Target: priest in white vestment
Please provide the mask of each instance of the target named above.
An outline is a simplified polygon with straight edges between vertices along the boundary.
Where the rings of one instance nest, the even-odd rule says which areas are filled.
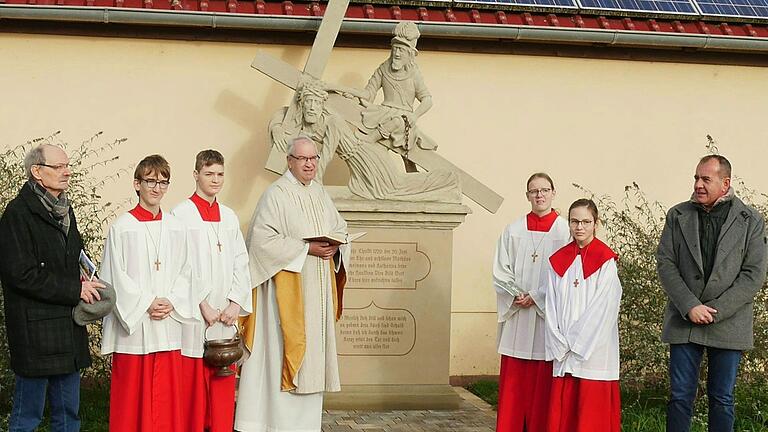
[[[547,432],[621,432],[621,410],[619,382],[619,349],[618,318],[622,292],[616,261],[618,256],[604,243],[593,236],[599,213],[593,200],[581,199],[574,202],[569,209],[569,226],[574,240],[551,256],[546,295],[546,358],[553,361],[553,380]]]
[[[183,335],[192,339],[193,349],[183,356],[185,387],[188,391],[187,400],[192,404],[187,408],[190,431],[229,432],[233,431],[236,377],[232,365],[233,375],[219,377],[216,373],[218,369],[205,364],[202,358],[204,340],[219,340],[232,338],[237,329],[234,325],[239,317],[250,313],[252,304],[248,254],[237,217],[233,210],[218,201],[217,196],[224,184],[224,158],[217,150],[204,150],[197,154],[193,175],[196,185],[195,193],[173,209],[172,214],[183,221],[187,229],[191,259],[192,279],[197,293],[200,297],[199,308],[203,320],[183,327]]]
[[[181,368],[182,356],[194,348],[193,340],[183,337],[182,330],[183,325],[194,324],[199,316],[197,297],[190,282],[191,272],[189,262],[187,236],[183,223],[172,215],[163,213],[159,205],[168,188],[171,168],[162,156],[154,155],[145,158],[136,166],[133,185],[139,197],[139,205],[119,218],[110,226],[99,276],[114,287],[117,300],[115,310],[103,319],[102,354],[113,354],[110,399],[110,432],[189,432],[184,409],[186,405]]]
[[[334,324],[340,316],[345,264],[349,262],[350,246],[330,241],[309,241],[304,239],[324,236],[344,240],[347,236],[347,226],[322,185],[314,181],[318,155],[316,145],[308,138],[301,137],[293,140],[288,150],[288,171],[264,192],[255,210],[248,235],[251,277],[254,285],[252,319],[244,322],[245,342],[251,353],[242,367],[234,427],[241,432],[278,431],[316,432],[321,429],[323,391],[340,391]]]
[[[531,212],[506,227],[497,244],[493,269],[493,283],[497,298],[498,337],[497,349],[501,357],[499,384],[499,403],[497,413],[497,432],[541,432],[545,431],[552,376],[552,363],[545,360],[545,346],[544,295],[539,285],[546,280],[548,256],[568,242],[570,235],[567,222],[552,209],[552,202],[556,192],[551,178],[546,173],[535,173],[527,181],[526,197],[531,204]]]

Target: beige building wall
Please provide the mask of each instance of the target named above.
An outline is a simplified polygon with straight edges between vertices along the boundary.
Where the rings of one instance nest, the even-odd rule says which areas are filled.
[[[735,173],[755,187],[768,192],[768,177],[764,175],[768,141],[768,68],[421,51],[418,60],[436,103],[420,124],[440,145],[440,153],[507,198],[495,216],[465,199],[474,212],[455,232],[452,309],[451,375],[497,374],[495,299],[490,283],[491,260],[496,240],[504,225],[528,211],[523,182],[534,170],[551,173],[558,189],[556,207],[565,208],[581,194],[570,185],[574,181],[602,194],[621,195],[624,185],[636,181],[652,197],[668,205],[689,197],[695,160],[705,151],[705,134],[712,134],[735,166]],[[259,48],[294,65],[302,66],[309,48],[291,46],[12,34],[0,34],[0,146],[14,145],[59,130],[74,143],[102,129],[109,138],[128,137],[128,142],[120,148],[121,164],[135,163],[146,154],[162,152],[173,166],[172,185],[166,199],[166,209],[188,196],[194,188],[190,173],[197,150],[215,147],[227,156],[227,186],[220,198],[236,210],[245,225],[263,189],[277,177],[263,170],[267,152],[266,127],[269,117],[289,100],[290,91],[248,67]],[[388,54],[384,49],[335,49],[325,79],[359,87]],[[109,200],[132,196],[129,180],[109,186]],[[330,184],[344,184],[347,168],[336,161],[328,179]]]

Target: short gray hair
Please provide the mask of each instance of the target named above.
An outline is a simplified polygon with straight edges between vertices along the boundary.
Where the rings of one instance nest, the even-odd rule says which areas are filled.
[[[732,171],[732,166],[727,158],[721,155],[714,154],[710,154],[705,156],[701,158],[698,164],[699,165],[709,162],[711,160],[716,160],[719,164],[719,172],[720,178],[730,178]]]
[[[41,144],[34,147],[25,155],[24,162],[24,167],[26,175],[29,180],[34,180],[31,170],[32,166],[37,165],[44,164],[45,160],[44,149],[49,144]]]
[[[312,139],[308,137],[303,135],[298,136],[291,139],[287,149],[287,154],[292,156],[295,147],[297,143],[303,142],[305,141],[311,143],[315,148],[317,154],[318,152],[317,144]]]

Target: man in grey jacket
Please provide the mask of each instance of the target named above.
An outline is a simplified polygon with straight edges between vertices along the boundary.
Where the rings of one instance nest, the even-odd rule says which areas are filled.
[[[708,357],[708,372],[709,430],[720,432],[732,431],[734,422],[734,388],[742,351],[753,348],[753,299],[766,280],[766,240],[762,215],[735,196],[731,183],[731,164],[724,156],[708,155],[700,160],[696,168],[693,197],[669,210],[657,253],[657,266],[661,284],[668,297],[661,341],[670,344],[670,376],[671,392],[667,410],[667,432],[689,432],[701,361],[705,350]]]

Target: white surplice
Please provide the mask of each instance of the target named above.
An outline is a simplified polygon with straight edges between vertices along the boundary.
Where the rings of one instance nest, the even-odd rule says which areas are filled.
[[[199,319],[199,312],[190,281],[191,272],[189,263],[186,231],[181,221],[169,214],[164,214],[161,221],[140,222],[131,213],[124,213],[111,225],[107,238],[99,277],[114,286],[117,300],[115,310],[104,318],[101,353],[147,354],[160,351],[180,350],[185,354],[194,350],[195,340],[182,337],[182,324],[192,324]],[[147,311],[154,299],[166,297],[175,308],[170,316],[162,320],[151,320]],[[159,272],[154,262],[160,261]]]
[[[222,310],[227,307],[230,300],[241,306],[241,314],[246,315],[252,311],[252,288],[248,262],[248,254],[236,214],[229,208],[219,203],[221,222],[208,222],[203,220],[196,205],[188,198],[173,209],[172,214],[183,221],[187,229],[191,260],[192,278],[195,292],[214,309]],[[193,325],[184,327],[185,340],[187,332],[191,332],[196,341],[191,351],[184,354],[191,357],[203,357],[203,342],[206,337],[210,340],[227,339],[233,336],[235,329],[218,322],[206,330],[204,321],[197,321]],[[218,244],[222,245],[220,252]]]
[[[609,259],[594,273],[585,279],[583,273],[582,256],[578,254],[561,278],[550,265],[546,297],[546,360],[553,360],[553,375],[558,378],[570,373],[575,377],[593,380],[610,381],[619,380],[619,350],[618,317],[622,291],[615,259]]]
[[[303,238],[330,235],[344,237],[347,233],[345,224],[322,185],[314,181],[305,187],[288,171],[270,186],[260,199],[251,222],[247,243],[249,251],[252,282],[256,287],[255,333],[252,352],[242,367],[234,429],[244,432],[270,431],[318,432],[321,427],[323,391],[340,391],[334,322],[335,316],[331,280],[334,276],[330,268],[329,262],[308,254],[308,244]],[[301,273],[306,340],[304,359],[294,380],[295,391],[281,392],[281,378],[283,362],[283,343],[275,292],[276,287],[272,277],[282,270]],[[337,272],[342,263],[349,262],[350,245],[342,245],[335,258]]]
[[[497,349],[500,354],[512,357],[529,360],[545,360],[544,343],[545,324],[542,311],[544,307],[544,292],[541,286],[546,280],[549,256],[569,241],[570,235],[567,222],[558,216],[548,232],[528,230],[525,216],[507,226],[497,242],[493,271],[493,282],[497,298],[497,313],[498,323]],[[513,292],[530,294],[536,304],[529,308],[520,308],[514,305],[514,297]],[[535,252],[536,260],[532,259]]]

